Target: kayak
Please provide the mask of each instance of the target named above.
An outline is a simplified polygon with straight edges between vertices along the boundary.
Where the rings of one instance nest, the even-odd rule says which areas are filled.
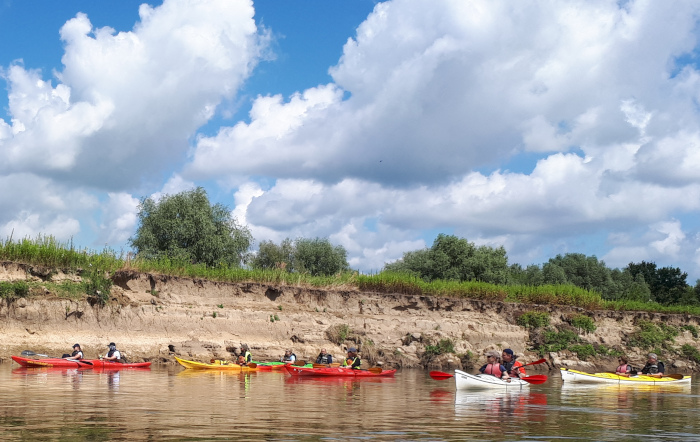
[[[174,357],[178,363],[187,369],[206,370],[236,371],[243,372],[258,371],[258,369],[240,365],[230,362],[215,359],[213,363],[207,363],[187,360],[176,357]]]
[[[691,376],[686,376],[678,374],[673,374],[659,378],[642,375],[627,377],[620,376],[612,372],[590,373],[560,367],[562,382],[573,383],[603,384],[646,385],[669,385],[690,384],[691,380]]]
[[[145,368],[150,367],[151,362],[132,363],[124,363],[99,360],[90,360],[86,359],[80,360],[72,360],[57,358],[34,359],[12,356],[12,359],[23,367],[49,367],[72,368],[86,368],[115,369],[138,368]]]
[[[302,367],[291,365],[285,365],[285,368],[289,374],[296,376],[314,376],[357,377],[388,377],[393,376],[397,370],[381,370],[380,372],[376,372],[367,370],[361,370],[339,367],[317,368]]]
[[[260,362],[252,361],[256,363],[259,371],[271,371],[284,370],[284,367],[285,363],[281,362]]]
[[[508,380],[504,380],[495,376],[486,374],[481,374],[473,375],[459,370],[455,370],[456,390],[463,390],[497,389],[519,390],[518,389],[528,388],[530,384],[523,380],[515,378],[511,378]]]

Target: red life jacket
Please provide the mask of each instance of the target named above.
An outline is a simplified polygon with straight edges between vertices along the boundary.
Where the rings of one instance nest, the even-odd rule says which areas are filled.
[[[623,364],[617,367],[619,368],[616,369],[616,373],[625,374],[627,373],[628,365],[629,364]]]
[[[502,374],[502,373],[500,369],[500,364],[488,364],[485,369],[484,373],[492,375],[500,378]]]

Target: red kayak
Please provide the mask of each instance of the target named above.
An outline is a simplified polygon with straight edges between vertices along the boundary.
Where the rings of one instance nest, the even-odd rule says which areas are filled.
[[[57,358],[34,359],[12,356],[12,359],[23,367],[50,367],[73,368],[88,368],[111,369],[143,368],[150,367],[151,362],[131,363],[123,363],[99,360],[72,360]]]
[[[289,374],[296,376],[324,376],[347,377],[387,377],[394,376],[396,370],[383,370],[380,368],[375,368],[368,370],[361,370],[339,367],[317,368],[311,368],[289,365],[285,365],[285,368]]]

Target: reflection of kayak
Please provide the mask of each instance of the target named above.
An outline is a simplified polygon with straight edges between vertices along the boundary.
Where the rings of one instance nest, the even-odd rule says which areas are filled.
[[[395,375],[396,370],[382,370],[378,372],[375,372],[367,370],[361,370],[339,367],[317,368],[312,368],[289,365],[284,365],[288,373],[295,376],[320,376],[343,377],[386,377]]]
[[[187,360],[176,357],[174,357],[179,364],[188,369],[204,370],[235,371],[243,372],[252,371],[257,371],[257,368],[252,368],[232,363],[228,363],[225,361],[216,360],[212,363],[207,363]]]
[[[640,375],[628,377],[619,376],[614,373],[589,373],[560,367],[562,380],[566,383],[610,384],[627,385],[677,385],[690,384],[691,380],[691,376],[677,375],[670,375],[659,378],[655,378],[650,376]]]
[[[259,371],[285,371],[284,366],[288,363],[282,362],[256,362]],[[302,366],[309,368],[313,367],[313,364],[310,363]]]
[[[57,358],[34,359],[12,356],[13,360],[24,367],[44,367],[67,368],[101,368],[113,369],[142,368],[150,367],[151,362],[131,363],[127,363],[113,362],[101,360],[72,360]]]
[[[459,370],[455,370],[456,390],[499,389],[520,389],[529,387],[529,383],[520,379],[515,378],[511,378],[507,381],[492,375],[482,374],[473,375]]]

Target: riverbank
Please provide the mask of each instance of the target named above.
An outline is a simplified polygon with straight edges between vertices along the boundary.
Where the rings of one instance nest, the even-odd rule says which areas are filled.
[[[103,306],[88,297],[61,298],[41,282],[79,281],[78,275],[7,262],[0,265],[0,281],[31,281],[32,289],[27,297],[2,302],[0,309],[0,329],[4,338],[0,345],[0,359],[8,360],[10,355],[26,350],[53,355],[67,353],[74,342],[80,343],[88,358],[104,353],[109,342],[114,342],[133,360],[172,362],[172,354],[194,359],[231,358],[242,342],[249,345],[256,360],[276,360],[290,347],[299,358],[310,360],[324,347],[337,358],[342,357],[349,346],[361,347],[363,359],[373,364],[410,367],[421,366],[448,369],[482,364],[485,350],[511,348],[526,361],[538,359],[539,355],[530,349],[542,340],[542,330],[529,329],[517,324],[516,319],[528,312],[536,311],[548,314],[550,327],[567,329],[572,316],[586,314],[595,323],[595,330],[589,333],[580,332],[581,342],[610,349],[612,354],[588,356],[584,361],[569,349],[545,353],[550,368],[565,366],[587,370],[613,368],[616,364],[615,352],[624,352],[639,366],[649,349],[630,346],[630,336],[641,333],[641,323],[663,324],[679,331],[672,341],[659,344],[669,365],[676,371],[696,371],[699,365],[675,351],[686,345],[696,348],[698,341],[691,331],[700,324],[699,316],[642,312],[590,311],[565,306],[524,304],[456,298],[379,293],[349,288],[322,289],[303,286],[255,283],[228,283],[128,271],[115,272],[108,303]],[[446,349],[441,343],[450,343],[452,352],[437,355]]]

